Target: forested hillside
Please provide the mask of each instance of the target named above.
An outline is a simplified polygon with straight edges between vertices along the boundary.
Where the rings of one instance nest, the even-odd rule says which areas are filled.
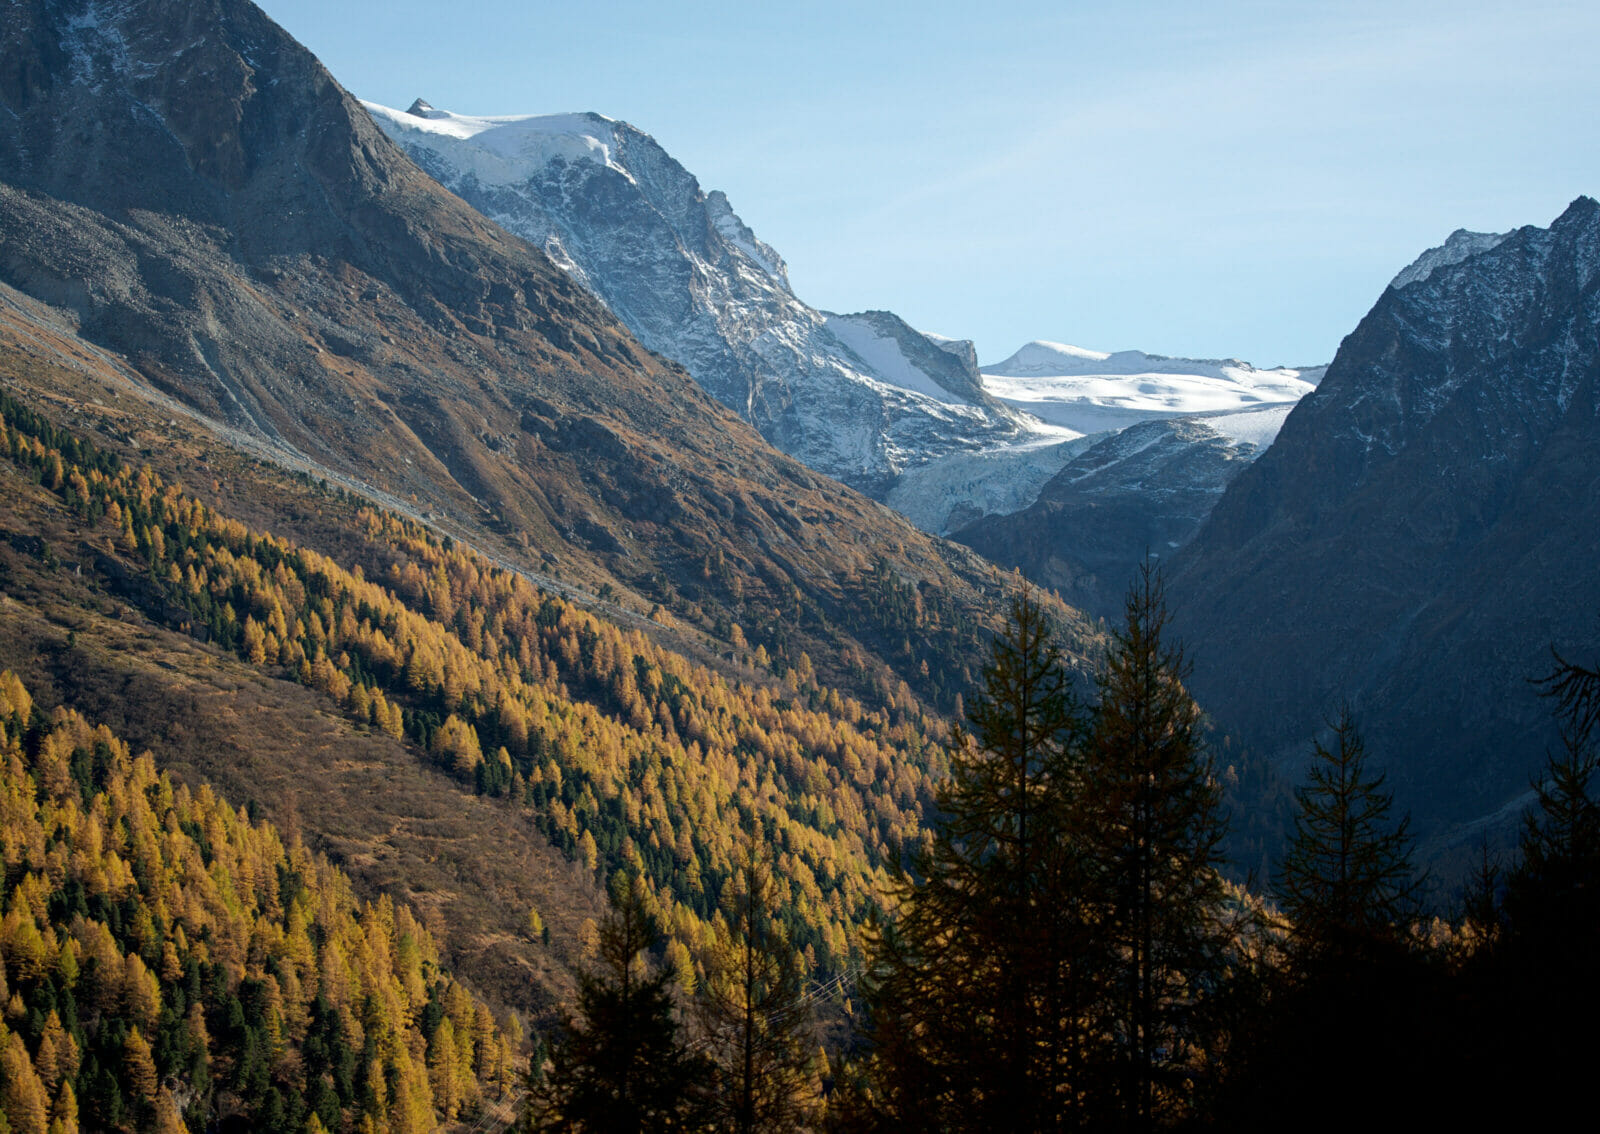
[[[609,312],[536,248],[497,228],[417,169],[313,56],[246,0],[94,6],[4,0],[0,39],[0,322],[37,356],[75,357],[103,372],[82,391],[90,407],[114,386],[184,440],[204,437],[359,492],[560,586],[574,585],[647,612],[655,604],[722,642],[737,624],[746,639],[794,662],[804,650],[833,685],[854,681],[840,657],[861,653],[946,711],[978,662],[979,627],[1000,595],[999,573],[967,550],[929,538],[892,512],[781,455],[679,369],[648,353]],[[915,642],[868,585],[878,562],[948,618]],[[76,122],[118,123],[117,129],[75,130]]]
[[[270,673],[318,690],[357,724],[408,742],[469,789],[532,809],[532,828],[518,837],[548,839],[591,872],[636,871],[649,878],[663,917],[690,958],[701,954],[741,830],[759,830],[774,844],[780,909],[808,974],[838,970],[859,953],[855,930],[878,900],[891,870],[923,840],[923,817],[944,767],[943,724],[927,716],[903,683],[871,707],[819,683],[804,652],[790,663],[754,646],[746,680],[732,680],[660,647],[639,630],[625,632],[411,521],[361,507],[349,569],[310,549],[256,530],[203,505],[192,494],[54,427],[10,398],[0,398],[0,450],[25,477],[53,496],[80,541],[75,547],[40,551],[52,559],[74,555],[73,574],[91,576],[157,621]],[[902,599],[906,618],[928,617],[915,593]],[[879,580],[886,603],[900,595],[891,580]]]
[[[10,670],[0,673],[0,840],[6,887],[0,942],[4,957],[5,1022],[0,1025],[0,1108],[16,1132],[200,1129],[230,1118],[262,1131],[361,1130],[430,1131],[514,1082],[516,1056],[487,1007],[440,969],[436,944],[404,904],[359,901],[344,874],[265,823],[253,822],[203,785],[193,791],[158,770],[149,752],[135,756],[117,736],[68,709],[41,712]]]
[[[747,641],[714,669],[656,641],[677,633],[664,611],[625,630],[421,525],[302,479],[292,522],[306,532],[337,528],[337,558],[229,515],[214,503],[0,395],[0,465],[8,515],[0,565],[6,617],[31,665],[57,693],[88,673],[201,664],[309,698],[341,720],[348,742],[393,745],[476,816],[479,854],[514,856],[541,845],[552,858],[516,906],[471,925],[438,917],[445,894],[427,895],[422,916],[380,894],[422,882],[378,882],[369,842],[349,858],[374,897],[362,908],[344,882],[354,925],[393,924],[394,985],[406,990],[410,928],[419,959],[461,955],[498,1000],[540,1011],[535,1120],[559,1123],[583,1103],[584,1051],[639,1052],[593,1014],[647,993],[680,1113],[713,1124],[718,1103],[782,1085],[788,1113],[843,1128],[991,1128],[1025,1105],[1023,1128],[1217,1124],[1236,1129],[1290,1120],[1309,1085],[1280,1055],[1306,1045],[1356,1079],[1338,1115],[1384,1100],[1409,1115],[1494,1064],[1565,1059],[1555,975],[1570,970],[1594,930],[1583,896],[1593,874],[1593,675],[1565,667],[1567,759],[1553,763],[1517,860],[1450,923],[1414,906],[1407,845],[1348,733],[1301,797],[1296,857],[1271,874],[1283,911],[1219,881],[1223,779],[1152,581],[1131,602],[1088,706],[1064,699],[1075,664],[1048,615],[1026,603],[974,689],[972,738],[952,737],[907,688],[862,665],[866,703],[819,680],[807,656],[778,657]],[[13,714],[3,738],[34,781],[16,792],[18,814],[37,803],[41,837],[25,836],[3,925],[10,1009],[5,1104],[15,1127],[54,1107],[101,1127],[201,1120],[197,1106],[246,1115],[259,1128],[347,1127],[405,1128],[405,1115],[464,1113],[505,1083],[506,1048],[478,1042],[490,1012],[447,985],[395,1004],[396,1063],[379,1098],[338,1057],[382,1031],[382,1001],[353,975],[350,1021],[303,993],[313,979],[245,932],[233,986],[203,968],[231,955],[130,857],[138,830],[206,825],[184,807],[215,792],[178,787],[63,706],[51,714]],[[101,840],[131,865],[103,867],[106,894],[129,881],[157,907],[146,930],[136,910],[56,894],[57,797],[86,812],[119,766],[152,804],[150,821],[113,810]],[[66,933],[90,949],[72,916],[103,923],[119,953],[125,1032],[41,987]],[[255,917],[284,914],[283,949],[293,948],[294,872],[320,885],[310,852],[269,833],[287,866],[224,861],[229,886],[256,885]],[[835,1064],[824,1081],[802,1022],[818,1013],[827,975],[852,977],[867,1011],[831,1017]],[[164,1002],[166,973],[182,970],[182,1027],[127,1007],[134,951]],[[210,1061],[196,1081],[187,941],[204,1000],[216,988],[221,1023],[203,1010]],[[941,617],[881,568],[874,594],[911,625]],[[293,753],[310,792],[345,775],[342,748]],[[729,966],[742,955],[769,973],[718,1017],[693,1006],[738,991]],[[1377,883],[1329,867],[1328,846],[1353,821],[1354,866],[1380,865]],[[740,1025],[779,1054],[740,1077]],[[67,1095],[62,1064],[51,1006],[81,1060]],[[582,1021],[557,1024],[575,970]],[[272,749],[274,738],[243,726],[233,750]],[[338,846],[340,823],[321,815],[311,837]],[[593,898],[605,878],[622,904],[607,917]],[[148,729],[152,706],[110,698]],[[10,706],[30,703],[14,676],[3,683]],[[274,1042],[270,975],[284,1006]],[[293,799],[262,777],[272,807]],[[312,935],[322,966],[331,932]],[[108,652],[119,626],[139,634]]]

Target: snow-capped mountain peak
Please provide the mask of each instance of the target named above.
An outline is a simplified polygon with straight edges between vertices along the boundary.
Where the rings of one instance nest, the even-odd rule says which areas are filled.
[[[1510,237],[1510,233],[1483,233],[1459,229],[1449,236],[1444,244],[1427,250],[1394,277],[1389,286],[1395,290],[1426,279],[1440,268],[1457,265],[1472,256],[1491,250]]]
[[[982,373],[971,341],[924,334],[886,310],[837,315],[811,308],[793,295],[782,258],[754,234],[720,191],[708,191],[646,133],[600,114],[471,116],[442,111],[420,100],[406,112],[366,103],[378,124],[430,174],[508,230],[544,248],[556,263],[605,302],[647,347],[683,364],[707,390],[758,428],[771,443],[810,466],[884,499],[932,530],[946,530],[958,517],[1019,508],[1080,448],[1076,439],[1156,418],[1286,407],[1312,388],[1318,374],[1285,369],[1261,372],[1240,361],[1175,359],[1134,351],[1108,353],[1039,340]],[[1267,443],[1282,413],[1238,423],[1257,447]]]
[[[613,120],[592,112],[549,115],[471,116],[438,109],[418,98],[406,112],[363,100],[363,105],[383,129],[413,153],[418,147],[442,156],[449,154],[451,163],[486,186],[516,185],[557,160],[594,162],[628,176],[627,170],[612,157],[617,147]]]
[[[1073,368],[1095,366],[1111,357],[1108,353],[1045,340],[1036,340],[1025,345],[1004,361],[984,368],[987,372],[1021,376],[1037,374],[1062,374],[1074,372]]]
[[[970,346],[950,350],[883,311],[844,316],[821,313],[794,297],[781,255],[757,238],[720,191],[708,191],[646,133],[598,114],[470,116],[440,110],[420,101],[407,112],[365,103],[375,120],[423,169],[504,228],[544,248],[554,261],[605,302],[647,347],[683,364],[707,390],[756,426],[772,443],[816,469],[879,496],[906,469],[946,454],[1013,442],[1029,432],[1022,418],[984,392]]]
[[[1291,405],[1313,389],[1326,367],[1260,369],[1238,360],[1172,358],[1133,350],[1105,352],[1040,340],[1029,343],[1002,362],[982,368],[983,387],[995,397],[1044,421],[1085,434],[1121,428],[1152,418],[1241,412],[1276,405]]]

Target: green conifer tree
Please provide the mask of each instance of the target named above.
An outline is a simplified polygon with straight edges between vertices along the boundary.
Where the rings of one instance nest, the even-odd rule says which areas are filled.
[[[874,944],[876,966],[867,986],[878,1083],[887,1121],[905,1129],[1019,1131],[1052,1128],[1078,1105],[1078,1086],[1067,1081],[1083,1051],[1081,990],[1088,985],[1081,855],[1066,825],[1079,779],[1084,722],[1069,689],[1069,676],[1041,606],[1025,590],[1013,599],[1007,629],[995,639],[981,690],[969,711],[971,734],[959,729],[953,741],[952,772],[938,799],[945,821],[915,870],[921,881],[902,881],[897,921],[877,928]]]
[[[1347,706],[1332,725],[1331,743],[1316,742],[1306,785],[1298,790],[1294,830],[1276,881],[1286,945],[1279,963],[1267,973],[1254,1014],[1244,1019],[1231,1052],[1230,1081],[1222,1092],[1220,1126],[1240,1131],[1281,1129],[1290,1124],[1321,1130],[1348,1129],[1379,1110],[1421,1122],[1428,1108],[1417,1104],[1438,1092],[1439,1073],[1432,1054],[1441,1047],[1431,1031],[1439,1002],[1430,964],[1415,938],[1420,883],[1413,871],[1407,821],[1392,819],[1393,796],[1383,788],[1384,777],[1367,769],[1365,745]],[[1315,1115],[1306,1115],[1306,1099],[1318,1098]],[[1342,1085],[1336,1093],[1324,1090],[1330,1080]]]
[[[669,965],[652,966],[645,955],[662,943],[657,920],[647,911],[642,881],[619,873],[612,878],[612,909],[600,927],[597,965],[579,977],[579,1018],[568,1023],[564,1041],[553,1050],[551,1069],[531,1096],[531,1126],[534,1130],[580,1134],[665,1134],[706,1129],[709,1119],[709,1102],[705,1090],[711,1070],[708,1060],[691,1052],[682,1033],[672,995],[675,974]]]
[[[1393,794],[1383,790],[1385,776],[1368,772],[1364,744],[1347,705],[1332,726],[1332,746],[1316,741],[1307,786],[1298,789],[1294,830],[1275,889],[1288,922],[1293,955],[1301,966],[1370,950],[1377,945],[1397,942],[1406,935],[1417,913],[1419,884],[1412,865],[1408,818],[1392,821]]]
[[[1093,889],[1103,939],[1115,962],[1099,1013],[1115,1053],[1108,1071],[1115,1084],[1114,1107],[1121,1126],[1146,1130],[1180,1116],[1190,1104],[1196,1078],[1211,1054],[1205,1010],[1225,977],[1233,931],[1224,912],[1225,887],[1219,872],[1225,825],[1213,762],[1202,735],[1202,713],[1184,685],[1189,669],[1181,647],[1168,641],[1164,588],[1158,572],[1146,563],[1125,599],[1125,625],[1117,631],[1097,679],[1098,695],[1083,787],[1072,826],[1096,865]]]

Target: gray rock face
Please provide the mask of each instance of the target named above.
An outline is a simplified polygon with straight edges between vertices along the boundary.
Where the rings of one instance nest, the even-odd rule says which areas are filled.
[[[1524,679],[1548,670],[1551,643],[1582,658],[1594,655],[1600,594],[1600,204],[1581,197],[1548,229],[1528,228],[1463,249],[1432,251],[1400,277],[1343,344],[1320,387],[1293,410],[1273,446],[1235,480],[1176,566],[1171,581],[1176,626],[1193,647],[1195,694],[1224,727],[1266,758],[1294,762],[1339,700],[1351,700],[1373,751],[1390,765],[1403,804],[1435,830],[1491,813],[1524,791],[1552,736],[1547,709]]]
[[[428,173],[504,228],[540,246],[606,304],[648,348],[684,365],[710,394],[752,423],[770,442],[811,467],[881,497],[903,470],[943,455],[1006,443],[1024,432],[1014,412],[984,394],[971,345],[932,340],[885,311],[838,317],[810,308],[792,294],[782,258],[753,234],[719,191],[708,192],[648,135],[628,125],[593,114],[475,120],[418,105],[404,113],[368,103],[376,121]]]
[[[1255,444],[1229,436],[1203,417],[1145,421],[1108,436],[1078,454],[1042,487],[1035,502],[1017,513],[987,517],[955,532],[952,537],[1005,567],[1017,567],[1032,580],[1059,591],[1065,600],[1095,614],[1110,616],[1117,610],[1128,584],[1146,553],[1163,558],[1189,542],[1226,487],[1258,455]]]
[[[84,336],[127,355],[159,386],[224,421],[319,459],[343,463],[402,420],[421,438],[438,432],[439,416],[420,406],[448,391],[417,389],[456,376],[436,359],[424,369],[395,338],[410,333],[420,353],[454,354],[465,368],[474,365],[458,336],[482,334],[528,357],[543,351],[545,372],[578,369],[583,352],[608,355],[625,370],[646,358],[611,315],[535,250],[511,246],[497,230],[417,173],[319,63],[251,4],[233,0],[127,3],[110,0],[6,0],[0,56],[0,279],[49,304],[70,311]],[[372,372],[375,387],[348,381],[357,368]],[[351,426],[340,438],[326,424],[340,416]],[[589,395],[597,409],[619,402]]]

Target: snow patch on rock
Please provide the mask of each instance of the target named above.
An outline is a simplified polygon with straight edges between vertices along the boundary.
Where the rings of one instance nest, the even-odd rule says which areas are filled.
[[[1254,446],[1258,455],[1272,444],[1292,409],[1293,405],[1281,405],[1265,409],[1209,416],[1198,420],[1219,434],[1237,443]]]
[[[879,333],[873,325],[859,316],[828,314],[825,321],[828,330],[866,364],[872,374],[890,384],[925,395],[941,402],[956,403],[963,402],[908,359],[896,339]]]
[[[1014,444],[1033,435],[1023,418],[983,393],[971,347],[951,349],[929,339],[885,311],[838,317],[817,311],[794,297],[781,256],[755,236],[719,191],[708,192],[647,134],[598,114],[468,116],[440,110],[419,101],[408,112],[365,103],[375,120],[424,170],[507,230],[545,249],[554,261],[600,298],[645,346],[682,364],[714,396],[752,423],[773,444],[813,468],[880,497],[904,470],[948,454]]]
[[[384,130],[408,149],[424,148],[450,160],[463,176],[469,174],[485,185],[503,186],[522,182],[555,161],[589,161],[627,175],[627,171],[612,158],[616,147],[612,120],[595,113],[545,115],[469,116],[436,109],[419,98],[408,111],[399,111],[362,99],[362,104]]]

